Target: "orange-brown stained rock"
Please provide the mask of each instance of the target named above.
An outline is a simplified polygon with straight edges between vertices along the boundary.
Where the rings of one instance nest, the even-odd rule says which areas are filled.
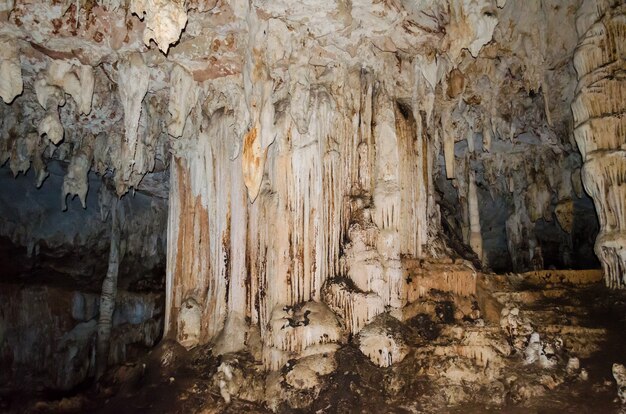
[[[244,137],[244,144],[242,154],[242,164],[244,183],[248,191],[248,196],[251,202],[254,202],[259,192],[260,186],[262,181],[266,152],[262,150],[259,136],[258,135],[258,126],[254,126]]]
[[[463,92],[465,84],[465,78],[462,72],[457,69],[453,69],[449,75],[448,83],[447,94],[449,98],[455,98],[459,96]]]
[[[214,79],[239,73],[241,73],[241,62],[234,59],[220,57],[220,60],[211,61],[212,56],[209,60],[209,64],[203,68],[193,69],[192,72],[193,77],[196,82],[203,82],[210,79]]]

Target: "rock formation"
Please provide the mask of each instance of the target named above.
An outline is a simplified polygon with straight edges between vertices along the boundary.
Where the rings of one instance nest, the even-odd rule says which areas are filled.
[[[600,223],[600,231],[594,247],[605,272],[607,285],[614,288],[626,288],[626,252],[624,248],[624,233],[626,229],[626,214],[623,207],[626,197],[623,172],[626,165],[624,146],[626,142],[626,106],[624,98],[626,89],[624,50],[626,43],[626,7],[620,1],[585,1],[579,10],[576,26],[580,40],[575,52],[574,61],[579,80],[572,106],[575,124],[574,134],[584,161],[582,175],[585,188],[594,200]]]
[[[15,361],[15,373],[42,361],[2,346],[6,323],[8,343],[30,349],[40,346],[18,332],[36,314],[49,321],[55,311],[62,316],[38,333],[60,338],[45,352],[45,358],[70,358],[56,367],[64,373],[74,364],[71,378],[47,381],[67,390],[89,377],[107,378],[107,368],[132,356],[135,345],[152,346],[163,333],[159,370],[165,373],[180,362],[175,355],[195,355],[202,360],[220,357],[211,370],[211,388],[228,405],[243,400],[275,410],[313,408],[349,358],[375,370],[389,370],[386,393],[392,400],[402,394],[399,389],[423,389],[410,381],[412,369],[430,377],[444,389],[437,402],[444,405],[471,400],[472,392],[494,394],[493,406],[503,406],[505,394],[523,401],[584,374],[576,355],[598,349],[604,330],[592,330],[576,319],[566,326],[553,319],[561,316],[525,308],[532,299],[565,299],[564,288],[591,295],[565,270],[552,280],[542,271],[602,267],[608,287],[625,288],[624,46],[626,44],[626,5],[614,0],[124,0],[0,1],[0,253],[27,258],[9,268],[11,282],[30,284],[21,295],[27,300],[51,279],[67,290],[46,290],[49,299],[70,306],[67,291],[83,299],[70,300],[72,310],[40,304],[5,312],[15,316],[15,326],[0,319],[0,361]],[[526,374],[520,381],[503,378],[512,357],[526,360]],[[490,271],[525,273],[525,283],[548,290],[541,298],[513,275],[504,280]],[[124,309],[127,295],[140,295],[136,314]],[[540,370],[555,370],[559,373],[547,380]],[[145,367],[126,375],[143,379]],[[595,282],[600,273],[583,273]],[[101,293],[100,301],[86,294]]]

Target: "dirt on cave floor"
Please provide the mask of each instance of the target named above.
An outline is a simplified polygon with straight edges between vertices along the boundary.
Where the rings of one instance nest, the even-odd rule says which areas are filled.
[[[611,372],[612,363],[626,363],[626,347],[623,342],[626,325],[626,292],[612,291],[598,283],[579,285],[568,283],[548,283],[542,286],[517,277],[494,276],[489,295],[509,314],[516,314],[518,331],[512,333],[508,323],[487,322],[465,319],[455,320],[449,308],[454,302],[443,301],[433,314],[419,314],[401,324],[410,350],[404,360],[387,368],[377,367],[360,351],[354,341],[342,346],[334,355],[337,366],[334,372],[321,378],[318,387],[307,390],[294,390],[283,382],[283,394],[273,406],[279,413],[483,413],[492,412],[521,413],[618,413],[625,409],[617,399],[617,388]],[[97,385],[86,386],[69,394],[39,392],[17,395],[0,395],[0,411],[14,412],[175,413],[261,413],[272,412],[263,396],[265,375],[260,364],[247,351],[228,356],[240,366],[243,377],[239,395],[256,402],[235,397],[228,405],[221,396],[216,374],[224,358],[213,356],[210,346],[197,347],[189,351],[172,341],[164,340],[140,360],[111,369]],[[532,332],[539,332],[543,344],[556,344],[549,356],[556,365],[550,368],[524,362],[529,325]],[[467,351],[467,335],[458,333],[477,332],[479,340],[471,352]],[[566,370],[569,357],[579,357],[580,369]],[[508,346],[509,355],[496,352]]]

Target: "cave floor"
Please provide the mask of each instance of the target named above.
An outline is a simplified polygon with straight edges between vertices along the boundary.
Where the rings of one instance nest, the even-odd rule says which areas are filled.
[[[335,355],[338,369],[323,378],[319,387],[313,390],[295,392],[280,397],[277,412],[328,413],[470,413],[503,412],[511,413],[620,412],[621,407],[616,398],[616,385],[611,372],[612,363],[626,363],[626,348],[622,343],[626,328],[626,292],[608,290],[600,282],[569,277],[557,279],[544,273],[542,278],[517,275],[487,276],[481,304],[492,309],[483,315],[486,323],[455,319],[446,311],[418,315],[402,323],[412,349],[404,360],[387,368],[377,367],[351,343],[343,346]],[[1,409],[15,412],[83,412],[120,413],[124,412],[215,413],[270,412],[262,394],[265,375],[259,363],[248,352],[229,356],[241,367],[244,378],[240,388],[240,396],[226,405],[214,377],[223,358],[212,356],[210,346],[198,347],[188,351],[172,341],[164,341],[142,359],[111,369],[99,385],[63,396],[56,394],[0,396]],[[529,332],[539,332],[545,352],[555,366],[547,367],[539,363],[525,364],[524,360]],[[580,368],[566,366],[571,357],[579,358]],[[511,352],[496,352],[507,347]],[[475,338],[468,345],[467,337]]]

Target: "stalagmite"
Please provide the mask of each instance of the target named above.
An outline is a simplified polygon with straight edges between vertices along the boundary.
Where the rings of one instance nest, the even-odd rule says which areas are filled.
[[[595,251],[603,266],[606,284],[613,288],[626,288],[626,204],[626,182],[625,178],[626,164],[626,136],[625,132],[626,106],[626,81],[621,75],[626,68],[626,64],[623,58],[626,42],[626,5],[615,2],[585,0],[580,8],[577,21],[579,42],[573,58],[579,81],[572,107],[575,125],[574,135],[584,160],[582,175],[584,187],[594,200],[600,223],[600,233],[596,240]]]
[[[367,325],[359,334],[358,340],[360,350],[375,364],[381,367],[388,367],[395,363],[399,363],[405,358],[409,351],[407,342],[403,335],[402,329],[400,323],[389,316],[385,315],[377,318],[374,323]]]
[[[329,283],[324,293],[324,302],[346,322],[347,330],[353,334],[357,333],[377,316],[385,311],[385,305],[383,299],[373,292],[361,292],[350,289],[345,282],[340,281]]]
[[[477,254],[479,258],[482,258],[483,251],[480,219],[479,212],[477,192],[474,173],[471,172],[468,179],[468,206],[470,226],[470,245],[473,251]]]
[[[124,248],[121,242],[121,222],[118,202],[115,200],[111,210],[111,234],[108,269],[102,285],[102,291],[100,301],[99,315],[97,327],[96,377],[100,378],[107,368],[108,363],[113,314],[115,309],[115,305],[117,290],[119,266],[124,254]]]
[[[341,323],[327,306],[318,302],[307,302],[301,306],[293,307],[285,307],[277,306],[272,312],[268,327],[264,335],[263,363],[267,369],[276,370],[280,369],[287,361],[336,349],[336,344],[345,340]]]
[[[0,95],[5,103],[9,104],[19,95],[22,93],[23,87],[22,75],[18,48],[16,42],[6,38],[0,38]]]
[[[626,406],[626,367],[621,364],[615,363],[612,367],[612,373],[617,385],[617,391],[618,397],[622,404]]]

